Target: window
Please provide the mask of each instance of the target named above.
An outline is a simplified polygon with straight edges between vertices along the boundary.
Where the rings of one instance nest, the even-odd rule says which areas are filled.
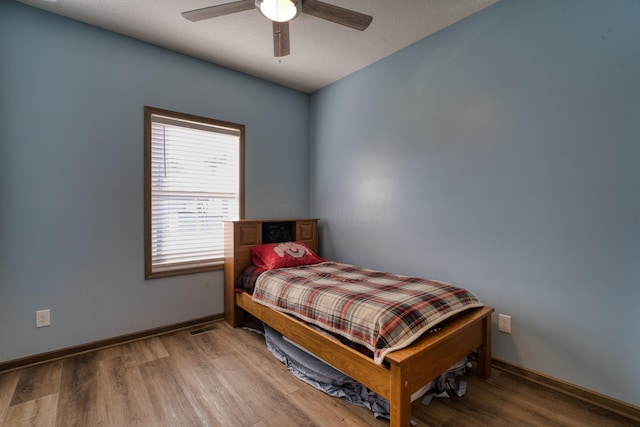
[[[225,122],[148,107],[145,110],[145,279],[213,270],[222,268],[224,256],[223,220],[244,218],[243,181],[244,125]]]

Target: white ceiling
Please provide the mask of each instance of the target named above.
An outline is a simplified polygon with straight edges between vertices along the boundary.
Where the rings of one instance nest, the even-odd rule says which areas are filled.
[[[181,16],[181,12],[230,2],[234,0],[18,0],[23,3],[210,62],[309,93],[320,89],[492,4],[498,0],[322,0],[326,2],[373,16],[373,22],[363,33],[303,13],[290,23],[291,55],[274,59],[271,23],[254,9],[193,23]]]

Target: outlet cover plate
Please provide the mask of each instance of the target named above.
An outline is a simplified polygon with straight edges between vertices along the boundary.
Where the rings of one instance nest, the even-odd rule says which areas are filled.
[[[505,332],[503,333],[511,334],[511,316],[502,314],[499,314],[499,319],[498,317],[499,322],[498,324],[500,333],[501,332]]]
[[[42,327],[49,326],[50,324],[50,311],[51,310],[47,309],[46,310],[42,310],[36,311],[36,327]]]

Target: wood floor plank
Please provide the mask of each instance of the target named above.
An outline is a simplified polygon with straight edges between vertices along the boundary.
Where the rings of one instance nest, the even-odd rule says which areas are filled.
[[[439,399],[433,399],[429,405],[422,404],[422,399],[418,399],[412,403],[412,418],[417,421],[418,420],[425,425],[435,427],[445,425],[446,422],[456,415],[456,411],[441,403]]]
[[[495,388],[499,388],[502,393],[511,397],[514,409],[519,410],[524,409],[529,415],[531,419],[539,420],[541,425],[546,426],[553,425],[583,427],[583,419],[599,419],[603,424],[611,427],[637,425],[622,417],[575,399],[532,382],[524,382],[511,375],[502,375],[491,385]],[[553,401],[553,405],[548,404]]]
[[[222,385],[228,390],[233,390],[231,404],[235,403],[236,407],[246,407],[242,412],[249,411],[254,417],[256,412],[264,413],[262,420],[267,425],[313,425],[313,421],[308,419],[301,413],[289,410],[288,405],[282,405],[287,393],[298,389],[301,385],[299,381],[289,373],[283,365],[269,354],[264,343],[264,338],[256,334],[239,329],[233,329],[220,322],[224,326],[211,334],[215,334],[217,346],[223,345],[225,350],[212,353],[206,351],[202,354],[209,359],[209,366],[217,384]],[[200,342],[204,338],[200,335],[193,337],[195,342]],[[237,425],[250,425],[252,420],[248,419]],[[247,408],[246,402],[253,402]],[[199,344],[199,348],[204,348]]]
[[[214,358],[229,354],[234,351],[234,350],[223,337],[227,336],[232,328],[226,328],[224,322],[214,322],[213,324],[207,325],[203,328],[199,328],[199,330],[205,330],[205,332],[193,335],[189,332],[191,337],[193,337],[193,341],[209,358]]]
[[[316,423],[321,426],[352,426],[356,427],[379,426],[388,426],[388,422],[383,420],[377,420],[371,411],[363,408],[364,412],[355,410],[360,408],[336,398],[327,395],[320,391],[310,387],[303,387],[287,396],[288,400],[292,404]]]
[[[139,364],[143,364],[160,359],[169,357],[169,354],[164,346],[160,337],[153,337],[147,339],[133,342],[129,344],[131,352],[136,355],[137,360]]]
[[[269,378],[273,373],[273,371],[266,372],[261,368],[244,364],[240,365],[237,362],[241,355],[231,355],[215,359],[214,363],[216,367],[216,380],[227,389],[233,389],[242,403],[251,402],[248,406],[254,414],[260,414],[259,416],[266,425],[275,427],[292,425],[299,426],[315,426],[315,422],[303,412],[292,406],[288,400],[286,394],[272,384]],[[276,367],[277,370],[287,369],[281,365]]]
[[[212,359],[204,353],[190,334],[185,332],[165,337],[163,343],[174,361],[174,367],[184,383],[191,391],[191,399],[195,408],[203,413],[210,425],[231,426],[251,425],[257,422],[261,419],[249,406],[246,410],[238,411],[245,403],[244,396],[224,382],[220,381],[221,374],[218,367],[213,361],[219,360],[219,357]],[[231,355],[231,360],[236,360],[236,355]]]
[[[132,354],[131,343],[123,343],[123,344],[112,346],[96,350],[95,352],[99,359],[100,360],[107,360]]]
[[[58,394],[56,393],[40,397],[10,406],[7,410],[4,419],[0,425],[7,426],[15,426],[54,427],[56,422],[56,415],[58,400]]]
[[[59,390],[62,361],[54,361],[47,363],[41,364],[23,372],[17,385],[10,405],[15,405],[52,394],[57,393]]]
[[[536,416],[524,403],[519,397],[505,393],[497,384],[499,379],[490,384],[474,377],[468,376],[468,390],[465,396],[461,398],[453,397],[449,399],[444,399],[434,403],[445,405],[456,410],[456,416],[448,420],[444,426],[458,426],[461,418],[465,422],[460,425],[473,424],[510,427],[514,425],[531,426],[544,426]],[[522,416],[525,421],[517,419]]]
[[[0,426],[8,425],[3,422],[5,418],[6,413],[11,403],[21,376],[24,371],[23,369],[18,371],[11,371],[0,374]]]
[[[21,377],[26,370],[21,370],[17,371],[11,371],[0,374],[0,412],[6,408],[10,405]]]
[[[141,374],[146,385],[150,400],[160,426],[194,426],[215,425],[209,421],[208,412],[201,408],[197,399],[193,394],[193,390],[185,382],[176,366],[167,358],[151,361],[140,367]]]
[[[101,400],[106,414],[104,421],[107,426],[139,426],[156,425],[157,422],[145,384],[138,367],[133,365],[134,355],[127,355],[99,361],[99,372],[97,388],[97,398]],[[98,420],[90,420],[94,424]]]
[[[528,384],[523,387],[513,388],[512,383],[513,377],[506,376],[502,376],[490,386],[497,392],[498,388],[502,394],[509,397],[505,400],[504,411],[516,411],[520,413],[524,412],[528,414],[530,425],[539,426],[554,426],[581,427],[581,424],[577,424],[571,415],[567,415],[563,407],[560,397],[550,394],[546,396],[546,390],[542,390],[533,384]],[[554,398],[554,404],[552,408],[548,403],[550,398]],[[510,415],[515,418],[520,415]]]
[[[270,374],[265,379],[270,382],[272,386],[286,394],[294,392],[300,388],[303,384],[294,376],[289,373],[287,369],[283,367],[282,363],[273,356],[266,347],[264,336],[261,336],[255,333],[239,329],[233,329],[229,328],[223,337],[225,341],[229,343],[230,348],[233,348],[236,354],[242,354],[243,360],[246,365],[254,367],[256,371],[255,375],[258,376],[262,375],[266,372]]]
[[[106,410],[98,394],[99,374],[99,361],[98,352],[92,352],[65,359],[62,368],[56,426],[61,427],[82,427],[95,424],[97,420],[106,420]]]

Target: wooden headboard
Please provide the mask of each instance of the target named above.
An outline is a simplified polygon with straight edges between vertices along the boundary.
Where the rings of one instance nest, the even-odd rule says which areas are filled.
[[[241,326],[243,318],[243,311],[235,306],[234,285],[241,271],[252,264],[251,247],[263,244],[263,232],[266,226],[277,224],[281,224],[289,228],[292,240],[303,242],[318,254],[318,219],[305,218],[303,219],[281,219],[247,220],[225,221],[224,226],[225,239],[224,260],[224,298],[225,320],[234,327]]]

